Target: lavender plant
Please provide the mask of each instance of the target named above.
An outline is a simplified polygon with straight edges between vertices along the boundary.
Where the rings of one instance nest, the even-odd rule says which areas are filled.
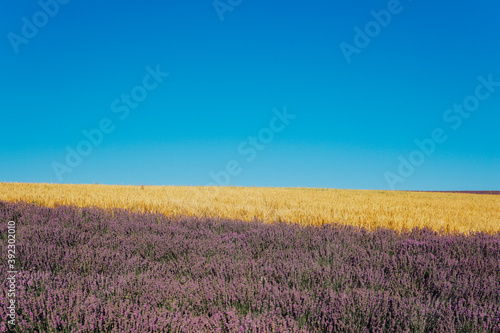
[[[17,226],[17,243],[19,266],[17,277],[17,323],[14,327],[7,324],[7,287],[0,290],[0,332],[353,332],[500,332],[500,234],[439,234],[428,229],[397,232],[386,229],[372,231],[333,224],[313,227],[282,223],[274,224],[202,218],[169,217],[159,214],[143,214],[117,209],[63,207],[49,208],[20,202],[14,203],[0,202],[0,240],[6,249],[7,221],[14,220]],[[4,250],[0,264],[0,271],[3,277],[8,269]]]

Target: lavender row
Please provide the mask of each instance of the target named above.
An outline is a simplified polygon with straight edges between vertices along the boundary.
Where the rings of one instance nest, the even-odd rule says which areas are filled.
[[[7,221],[16,221],[19,270],[17,277],[17,325],[13,328],[7,324],[7,287],[0,291],[0,332],[126,332],[493,332],[500,332],[500,234],[440,235],[427,229],[401,233],[385,229],[370,232],[352,227],[333,225],[306,227],[296,225],[166,216],[158,214],[142,214],[121,210],[67,207],[50,208],[21,203],[0,203],[0,236],[4,250],[7,243]],[[8,269],[5,249],[0,266],[0,274],[4,277]]]

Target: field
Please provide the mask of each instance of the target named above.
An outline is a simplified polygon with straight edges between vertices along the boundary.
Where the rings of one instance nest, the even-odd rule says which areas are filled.
[[[74,205],[82,207],[123,208],[141,212],[158,212],[170,216],[181,215],[193,217],[216,217],[249,221],[256,220],[268,222],[286,221],[303,225],[319,225],[333,223],[362,227],[372,230],[381,227],[402,230],[416,228],[430,228],[437,231],[466,233],[477,231],[482,231],[490,233],[500,231],[500,196],[457,193],[435,193],[339,190],[329,189],[265,188],[205,187],[140,186],[74,185],[0,183],[0,200],[9,201],[19,200],[53,207],[59,205]]]
[[[500,332],[500,196],[486,194],[398,192],[304,189],[168,187],[0,183],[0,237],[4,251],[0,263],[0,275],[8,276],[7,248],[13,228],[9,229],[8,220],[15,224],[16,251],[15,255],[16,327],[8,325],[8,287],[0,288],[0,332],[304,332]]]
[[[280,223],[274,224],[202,218],[176,218],[163,215],[93,208],[60,207],[50,208],[22,203],[1,203],[0,221],[16,221],[20,266],[16,281],[18,285],[18,324],[13,332],[500,332],[500,236],[481,233],[469,235],[440,235],[429,230],[417,230],[399,233],[386,229],[369,232],[357,228],[328,225],[317,227]],[[7,332],[6,288],[1,288],[0,331]],[[5,222],[0,228],[2,241],[6,242],[7,227]],[[4,277],[6,264],[2,262],[0,272]]]

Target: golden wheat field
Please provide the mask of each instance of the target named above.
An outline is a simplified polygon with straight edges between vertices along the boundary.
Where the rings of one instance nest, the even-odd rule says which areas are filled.
[[[373,229],[379,227],[387,227],[397,230],[428,227],[438,231],[452,231],[464,233],[476,231],[495,232],[500,231],[500,196],[457,193],[433,193],[354,190],[287,188],[212,187],[162,186],[74,185],[19,183],[0,183],[0,200],[11,201],[24,201],[49,206],[65,205],[94,206],[105,208],[125,208],[142,212],[157,212],[169,215],[181,215],[205,217],[216,217],[246,220],[250,221],[256,219],[268,222],[284,221],[309,225],[320,225],[333,222]]]

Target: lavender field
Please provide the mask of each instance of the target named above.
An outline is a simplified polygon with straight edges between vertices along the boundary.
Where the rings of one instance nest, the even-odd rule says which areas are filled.
[[[415,230],[401,234],[385,228],[370,232],[360,229],[332,225],[305,227],[294,224],[271,224],[226,220],[173,217],[157,214],[140,214],[127,211],[69,207],[50,208],[23,203],[0,202],[0,210],[2,249],[7,246],[7,221],[15,221],[19,265],[16,283],[18,304],[16,332],[500,332],[500,234],[441,235],[429,230]],[[1,288],[0,331],[7,332],[7,288]],[[3,277],[8,269],[5,249],[0,268]]]

